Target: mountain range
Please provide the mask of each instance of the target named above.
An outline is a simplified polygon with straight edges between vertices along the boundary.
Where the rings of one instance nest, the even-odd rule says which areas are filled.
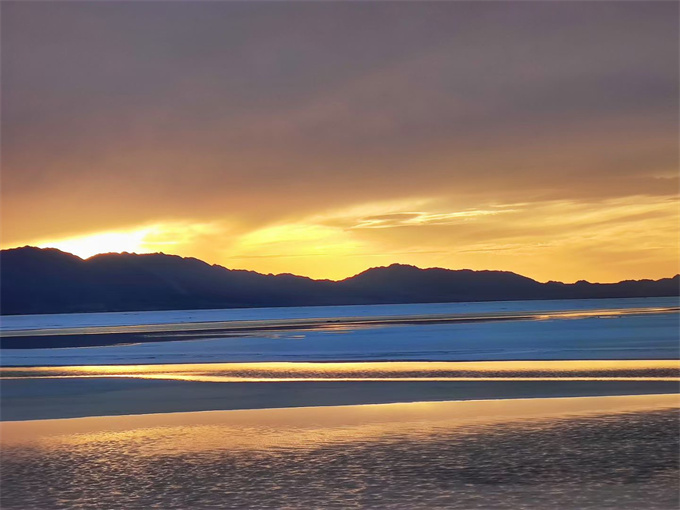
[[[74,255],[55,249],[28,247],[0,251],[0,313],[5,314],[22,314],[262,307],[326,305],[418,303],[439,302],[675,296],[680,294],[680,276],[658,280],[631,280],[608,284],[591,283],[584,281],[568,284],[557,282],[542,283],[511,272],[495,271],[452,270],[439,268],[420,269],[414,266],[398,264],[373,268],[341,281],[317,280],[289,274],[267,275],[245,270],[232,270],[195,259],[163,254],[141,254],[117,253],[101,254],[84,260]]]

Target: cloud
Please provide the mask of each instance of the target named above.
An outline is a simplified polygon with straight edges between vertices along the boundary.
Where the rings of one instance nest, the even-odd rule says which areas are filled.
[[[394,212],[397,203],[370,203],[345,210],[337,210],[247,230],[234,229],[225,224],[175,223],[144,225],[121,232],[108,232],[70,239],[33,243],[43,246],[53,246],[85,256],[98,248],[108,252],[118,242],[119,251],[153,252],[162,251],[200,258],[234,268],[253,269],[267,273],[291,272],[319,278],[345,278],[372,266],[401,262],[427,267],[435,266],[459,268],[511,270],[541,280],[556,279],[570,281],[581,279],[617,281],[632,273],[642,277],[659,278],[677,273],[680,220],[677,214],[679,200],[639,196],[626,199],[610,199],[592,202],[550,201],[535,203],[489,204],[486,209],[463,211],[446,211],[447,204],[442,202],[421,203],[421,212]]]
[[[447,225],[458,224],[462,220],[468,220],[479,216],[494,215],[504,211],[492,210],[467,210],[463,211],[444,213],[408,212],[395,214],[372,216],[361,218],[357,224],[351,228],[357,229],[366,228],[384,228],[403,227],[425,225]]]
[[[11,2],[3,6],[2,229],[4,247],[32,240],[58,240],[100,233],[137,231],[149,225],[218,225],[216,229],[167,246],[185,254],[246,268],[248,260],[263,259],[257,270],[278,271],[341,275],[399,256],[421,264],[517,267],[531,274],[548,274],[521,262],[488,255],[475,259],[461,255],[563,250],[555,261],[590,274],[600,228],[622,237],[602,238],[601,245],[616,246],[616,257],[634,259],[643,245],[658,246],[629,225],[665,228],[677,214],[659,205],[678,194],[678,5],[671,2],[378,2],[374,3],[116,2]],[[658,244],[663,254],[646,255],[668,270],[675,248]],[[635,275],[645,267],[621,262],[615,275]],[[614,265],[601,269],[603,277],[614,278]],[[593,250],[592,260],[577,254]],[[314,242],[329,254],[318,255]]]

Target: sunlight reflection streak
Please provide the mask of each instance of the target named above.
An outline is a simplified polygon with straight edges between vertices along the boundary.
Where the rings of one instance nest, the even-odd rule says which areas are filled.
[[[9,367],[0,369],[0,379],[53,378],[99,378],[114,377],[177,380],[203,382],[265,382],[372,381],[464,381],[479,380],[502,381],[529,381],[533,380],[554,381],[574,380],[591,381],[611,380],[618,381],[680,381],[680,360],[575,360],[571,361],[503,361],[481,362],[278,362],[132,365],[41,367]]]

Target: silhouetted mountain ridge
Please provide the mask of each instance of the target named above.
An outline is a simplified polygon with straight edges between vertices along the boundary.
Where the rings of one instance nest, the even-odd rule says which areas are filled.
[[[556,282],[540,283],[532,279],[507,271],[452,270],[440,268],[421,269],[414,266],[401,264],[372,268],[340,281],[318,280],[289,274],[267,275],[245,270],[233,270],[217,265],[211,265],[195,258],[183,258],[175,255],[115,253],[101,254],[84,260],[74,255],[54,249],[23,247],[0,252],[0,280],[1,294],[0,309],[3,314],[21,314],[186,309],[323,305],[415,303],[469,301],[671,296],[679,295],[680,281],[679,276],[658,280],[629,280],[613,284],[599,284],[582,281],[571,284]]]

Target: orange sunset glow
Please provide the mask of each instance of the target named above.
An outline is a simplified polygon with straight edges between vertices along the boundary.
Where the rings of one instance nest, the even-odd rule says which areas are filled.
[[[400,263],[431,267],[508,270],[539,280],[614,282],[627,279],[664,278],[680,272],[678,168],[678,5],[672,2],[425,3],[258,3],[14,2],[3,6],[2,249],[23,246],[53,247],[85,258],[107,252],[164,253],[193,257],[230,268],[341,280],[371,267]]]

